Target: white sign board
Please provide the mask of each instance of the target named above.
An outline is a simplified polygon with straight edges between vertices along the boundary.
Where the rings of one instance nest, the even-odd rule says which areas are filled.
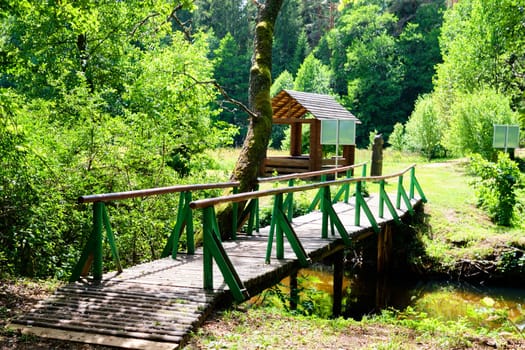
[[[321,120],[321,144],[326,145],[355,145],[356,124],[355,121],[349,120],[330,119]]]
[[[511,148],[511,149],[519,147],[519,125],[500,125],[494,124],[493,144],[493,148],[501,148],[505,149]]]

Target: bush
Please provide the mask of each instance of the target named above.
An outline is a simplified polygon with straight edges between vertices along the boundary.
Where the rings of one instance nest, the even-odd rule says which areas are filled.
[[[400,123],[396,123],[394,126],[393,131],[389,137],[388,142],[391,146],[393,150],[399,151],[403,150],[405,146],[404,133],[404,126]]]
[[[518,120],[517,114],[511,110],[509,99],[502,95],[491,89],[484,89],[471,94],[463,94],[457,97],[450,110],[450,125],[445,139],[447,148],[449,148],[459,155],[466,155],[470,153],[478,153],[488,160],[495,160],[497,152],[492,146],[493,136],[493,124],[517,124]]]
[[[435,158],[443,155],[443,148],[441,145],[443,126],[439,118],[432,98],[430,94],[416,100],[415,108],[406,125],[405,132],[405,144],[408,149],[422,154],[429,159]]]
[[[516,191],[522,184],[520,171],[516,163],[511,160],[508,155],[500,152],[497,163],[493,163],[484,159],[479,155],[472,156],[470,164],[470,169],[473,173],[481,178],[481,181],[474,182],[479,206],[486,210],[493,221],[502,226],[511,226],[512,222],[515,217],[515,207],[517,203],[517,198]]]

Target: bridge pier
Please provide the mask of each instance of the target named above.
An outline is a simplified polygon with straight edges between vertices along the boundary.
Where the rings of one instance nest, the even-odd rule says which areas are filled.
[[[290,291],[290,309],[293,310],[297,310],[298,303],[299,299],[298,288],[298,273],[299,272],[295,271],[290,274],[290,287],[289,285]]]
[[[333,299],[332,314],[334,318],[341,315],[342,303],[343,290],[342,289],[343,285],[344,267],[344,250],[339,250],[332,256],[333,270]]]
[[[387,222],[382,226],[377,238],[377,274],[381,275],[388,272],[391,258],[393,245],[392,236],[392,229],[391,224]]]

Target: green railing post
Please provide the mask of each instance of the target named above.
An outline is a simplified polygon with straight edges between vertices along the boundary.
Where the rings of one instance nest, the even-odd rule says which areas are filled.
[[[380,187],[379,192],[380,190],[379,199],[379,207],[378,214],[380,218],[384,218],[384,204],[385,200],[382,194],[385,192],[385,179],[381,180],[379,185]]]
[[[265,263],[268,264],[270,263],[271,255],[271,253],[273,245],[274,236],[276,229],[278,221],[277,216],[277,207],[276,200],[274,197],[274,204],[272,208],[272,212],[270,226],[269,235],[267,245],[266,255],[265,259]]]
[[[328,238],[329,213],[329,211],[328,206],[331,205],[330,194],[330,190],[329,186],[325,186],[320,189],[322,194],[321,199],[320,206],[322,214],[322,229],[321,227],[322,238]]]
[[[427,199],[415,175],[415,168],[412,168],[411,173],[411,192],[410,199],[413,199],[414,197],[414,192],[413,188],[415,187],[419,194],[422,201],[425,203],[427,202]]]
[[[254,205],[255,217],[255,222],[256,232],[260,233],[260,218],[259,205],[259,201],[257,198],[256,201]],[[257,185],[257,189],[258,191],[258,187]]]
[[[276,255],[277,259],[284,259],[284,240],[281,220],[280,216],[276,215],[276,242]],[[279,194],[275,196],[275,201],[274,205],[276,209],[276,213],[283,211],[283,194]]]
[[[404,191],[403,186],[403,177],[401,174],[398,179],[398,186],[396,200],[396,208],[399,209],[401,208],[401,201],[402,191]]]
[[[346,183],[345,186],[345,192],[344,199],[344,203],[348,204],[349,200],[350,184],[351,183]],[[348,179],[352,177],[353,175],[353,171],[350,169],[346,171],[346,178]]]
[[[93,277],[95,281],[99,281],[102,279],[103,271],[103,260],[102,243],[103,237],[102,233],[103,227],[103,218],[104,202],[95,202],[93,206],[94,233],[93,265]]]
[[[102,245],[104,220],[104,203],[99,201],[93,203],[93,227],[78,262],[74,268],[71,276],[69,280],[71,282],[77,281],[82,275],[86,275],[91,267],[93,271],[93,280],[98,281],[102,280],[103,270]]]
[[[213,264],[212,255],[210,247],[210,243],[212,236],[213,225],[212,221],[214,217],[213,212],[213,207],[208,207],[203,209],[203,270],[203,275],[204,289],[213,290]]]
[[[410,170],[410,179],[411,179],[409,187],[409,198],[412,199],[414,198],[414,191],[415,183],[414,185],[415,171],[415,167],[412,167]]]
[[[236,202],[232,203],[232,232],[231,236],[234,241],[237,237],[238,221],[238,204],[239,203]],[[233,190],[233,194],[237,194],[238,192],[238,188],[234,186]]]
[[[360,226],[360,216],[361,206],[361,202],[359,199],[361,195],[361,187],[362,189],[361,181],[357,181],[359,182],[356,182],[355,201],[355,216],[354,220],[355,226]]]
[[[192,199],[192,195],[191,190],[185,193],[186,201],[184,208],[186,212],[186,229],[187,249],[187,253],[193,255],[195,252],[194,232],[193,221],[193,215],[192,211],[189,207],[189,203],[191,203]]]
[[[286,208],[286,212],[288,220],[291,221],[292,221],[293,217],[293,192],[289,192],[291,193],[288,193],[284,202],[284,207]],[[288,187],[293,187],[294,185],[294,179],[290,179],[288,182]]]

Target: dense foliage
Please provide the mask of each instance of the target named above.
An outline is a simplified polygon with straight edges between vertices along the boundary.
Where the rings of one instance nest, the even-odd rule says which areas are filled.
[[[190,43],[182,31],[174,30],[176,12],[166,1],[137,2],[89,1],[46,4],[39,2],[11,1],[1,11],[0,55],[2,62],[0,77],[0,162],[0,248],[1,272],[40,276],[61,275],[70,270],[90,229],[90,208],[76,206],[76,197],[83,194],[111,192],[168,185],[186,181],[182,178],[192,174],[192,182],[205,177],[196,173],[210,167],[211,161],[203,156],[206,148],[229,143],[232,136],[230,128],[212,123],[216,93],[202,82],[212,79],[213,69],[205,36],[195,35]],[[168,230],[177,198],[161,200],[128,201],[109,209],[116,214],[121,253],[125,260],[134,263],[157,256]],[[154,212],[157,217],[143,215]]]
[[[217,81],[231,97],[247,105],[256,8],[253,1],[231,0],[221,2],[208,0],[96,1],[92,0],[49,2],[24,0],[3,0],[0,15],[0,272],[39,276],[62,275],[73,265],[90,229],[90,208],[74,204],[80,194],[109,192],[205,181],[214,165],[204,151],[221,145],[241,145],[248,129],[248,116],[243,110],[218,93],[209,82]],[[387,137],[393,147],[422,152],[428,157],[477,152],[489,159],[495,154],[490,145],[491,123],[517,123],[524,114],[525,39],[524,6],[517,0],[462,0],[447,8],[444,0],[357,0],[353,1],[285,0],[275,25],[271,74],[273,78],[272,95],[284,88],[332,94],[363,121],[357,129],[357,146],[366,146],[376,131]],[[173,219],[171,215],[178,201],[174,198],[127,201],[111,207],[124,259],[132,263],[156,257]],[[284,127],[273,128],[271,146],[277,148],[286,143]],[[155,212],[155,219],[144,213]]]

